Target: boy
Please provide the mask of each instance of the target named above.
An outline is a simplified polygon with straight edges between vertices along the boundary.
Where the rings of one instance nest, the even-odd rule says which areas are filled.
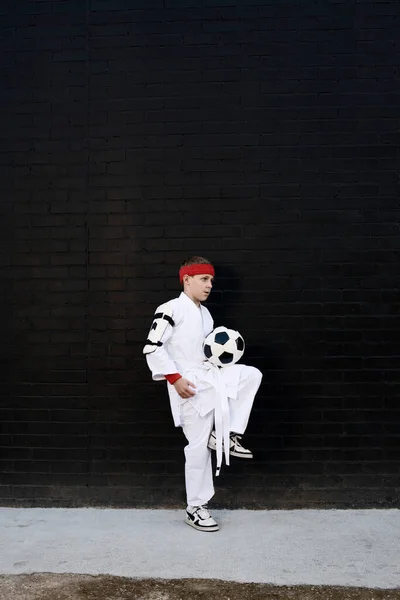
[[[203,350],[204,339],[213,329],[214,325],[210,312],[202,304],[208,297],[212,288],[214,276],[214,266],[204,257],[194,256],[183,262],[179,274],[183,290],[180,296],[158,307],[143,351],[154,380],[167,380],[171,408],[175,426],[181,426],[189,444],[185,448],[185,478],[187,498],[186,523],[201,531],[214,532],[220,528],[208,512],[207,504],[214,494],[211,460],[211,450],[217,450],[217,475],[221,464],[223,444],[227,464],[229,464],[229,455],[245,458],[252,458],[252,452],[240,446],[239,439],[246,429],[255,395],[261,383],[262,373],[256,368],[239,364],[219,369],[206,360]]]

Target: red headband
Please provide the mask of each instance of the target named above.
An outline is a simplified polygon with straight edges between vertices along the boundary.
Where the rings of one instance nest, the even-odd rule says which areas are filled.
[[[215,273],[214,267],[210,264],[192,264],[194,265],[185,266],[180,268],[179,273],[180,283],[182,283],[184,275],[194,276],[200,274],[208,274],[214,277]]]

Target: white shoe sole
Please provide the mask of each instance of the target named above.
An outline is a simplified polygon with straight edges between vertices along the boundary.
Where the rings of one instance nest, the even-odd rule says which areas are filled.
[[[253,458],[253,454],[251,453],[247,453],[245,454],[241,453],[237,453],[234,451],[230,451],[230,456],[232,456],[245,459],[251,459]]]
[[[209,527],[205,527],[199,526],[188,518],[185,518],[185,523],[199,531],[206,532],[215,532],[219,530],[219,526],[216,524],[215,526]]]

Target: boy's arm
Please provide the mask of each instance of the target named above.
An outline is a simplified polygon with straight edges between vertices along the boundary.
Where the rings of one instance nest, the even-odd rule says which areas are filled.
[[[182,377],[177,371],[177,367],[165,348],[165,344],[173,334],[175,325],[175,319],[179,319],[179,315],[175,314],[170,302],[160,306],[156,311],[146,344],[142,352],[146,355],[147,364],[152,372],[153,380],[161,380],[166,379],[174,387],[181,398],[190,398],[194,396],[196,392],[192,382]]]
[[[143,352],[145,354],[147,363],[151,371],[154,380],[159,380],[168,379],[168,376],[175,377],[175,381],[180,378],[177,367],[165,348],[165,344],[173,334],[175,325],[174,312],[172,304],[168,302],[158,307],[154,315],[153,320]]]

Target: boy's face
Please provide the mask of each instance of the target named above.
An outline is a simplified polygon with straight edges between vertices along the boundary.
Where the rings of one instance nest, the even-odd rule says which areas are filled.
[[[212,288],[213,284],[213,276],[208,274],[201,274],[197,275],[192,276],[186,275],[184,279],[184,290],[187,295],[193,300],[198,303],[207,300]]]

